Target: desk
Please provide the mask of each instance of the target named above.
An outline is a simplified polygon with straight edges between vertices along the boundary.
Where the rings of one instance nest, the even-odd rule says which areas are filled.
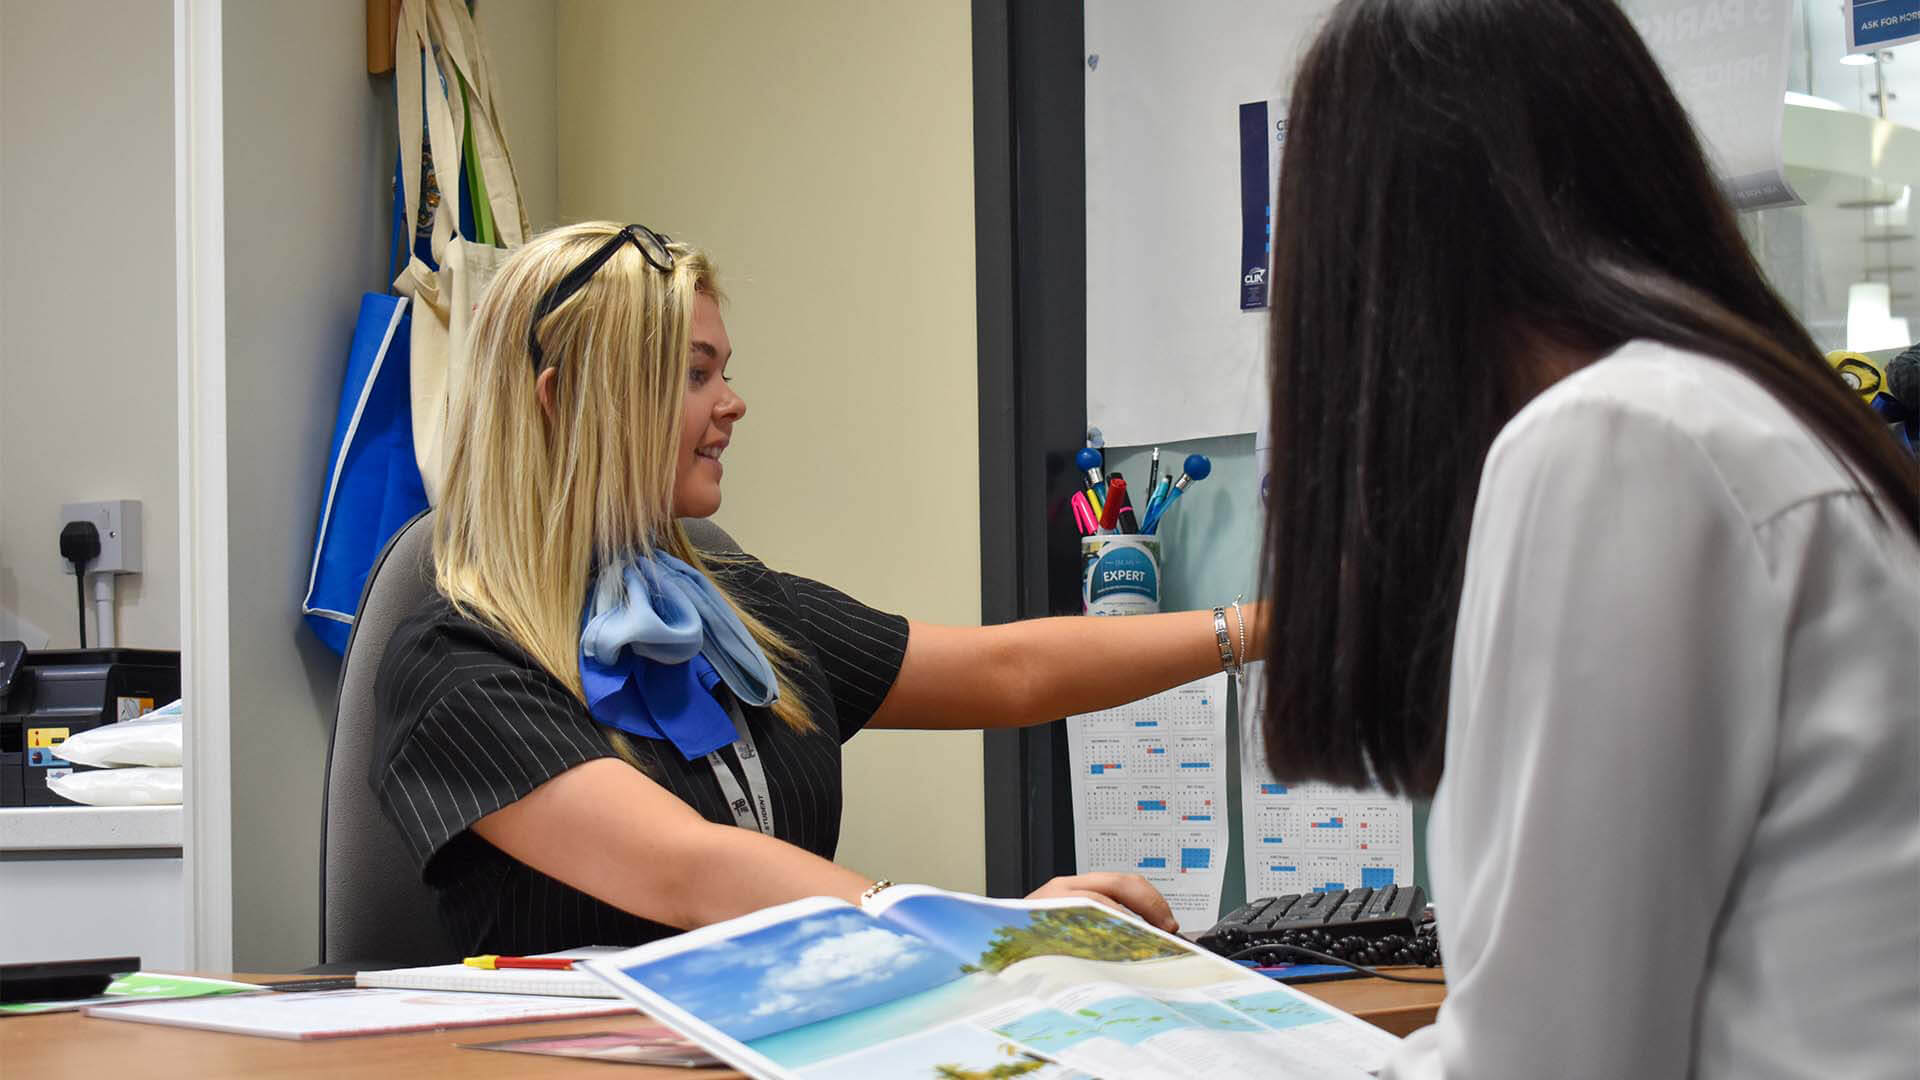
[[[146,1080],[216,1080],[270,1076],[333,1078],[407,1077],[412,1078],[568,1077],[574,1080],[721,1080],[742,1075],[726,1068],[693,1070],[605,1063],[520,1054],[458,1050],[458,1045],[536,1036],[618,1029],[645,1023],[638,1014],[421,1033],[298,1042],[92,1018],[76,1013],[0,1018],[0,1058],[5,1076],[46,1080],[87,1080],[123,1076]],[[1303,985],[1300,990],[1399,1035],[1431,1023],[1445,988],[1361,979]],[[240,976],[242,980],[277,981],[287,976]],[[1438,975],[1431,969],[1411,969],[1413,974]]]

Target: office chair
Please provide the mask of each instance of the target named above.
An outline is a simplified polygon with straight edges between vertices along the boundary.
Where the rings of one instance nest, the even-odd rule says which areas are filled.
[[[374,689],[376,676],[390,635],[404,619],[420,608],[433,588],[430,564],[432,526],[430,509],[407,522],[388,543],[369,573],[344,659],[327,764],[323,816],[319,969],[358,970],[380,966],[408,966],[457,961],[463,953],[442,931],[436,893],[421,881],[402,835],[385,818],[368,780],[375,728]],[[723,530],[704,519],[681,521],[695,546],[705,552],[738,552],[737,544]]]

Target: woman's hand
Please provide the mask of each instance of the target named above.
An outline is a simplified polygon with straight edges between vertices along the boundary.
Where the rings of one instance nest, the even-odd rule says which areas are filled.
[[[1092,873],[1057,877],[1029,895],[1027,899],[1078,898],[1090,900],[1118,911],[1135,914],[1149,923],[1170,933],[1180,930],[1167,902],[1153,886],[1139,875],[1107,872]]]

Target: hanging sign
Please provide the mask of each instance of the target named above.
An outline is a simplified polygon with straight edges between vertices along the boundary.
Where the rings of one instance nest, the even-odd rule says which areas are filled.
[[[1848,53],[1871,52],[1920,39],[1920,0],[1847,0],[1845,7]]]
[[[1784,167],[1781,137],[1789,56],[1792,4],[1787,0],[1624,0],[1622,6],[1647,44],[1704,141],[1725,194],[1738,211],[1802,204],[1788,183]]]

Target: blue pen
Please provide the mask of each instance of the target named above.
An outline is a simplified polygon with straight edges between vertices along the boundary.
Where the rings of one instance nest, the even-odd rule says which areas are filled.
[[[1182,476],[1171,485],[1164,499],[1158,502],[1149,510],[1146,520],[1142,523],[1141,532],[1145,535],[1155,535],[1161,518],[1190,484],[1205,479],[1211,472],[1211,462],[1206,456],[1197,453],[1187,456]]]
[[[1102,469],[1103,456],[1100,451],[1089,446],[1078,450],[1075,457],[1076,466],[1084,473],[1088,484],[1097,496],[1103,500],[1106,495],[1106,485]]]
[[[1171,478],[1163,475],[1150,493],[1144,512],[1148,515],[1152,515],[1157,507],[1164,501],[1171,484]]]

